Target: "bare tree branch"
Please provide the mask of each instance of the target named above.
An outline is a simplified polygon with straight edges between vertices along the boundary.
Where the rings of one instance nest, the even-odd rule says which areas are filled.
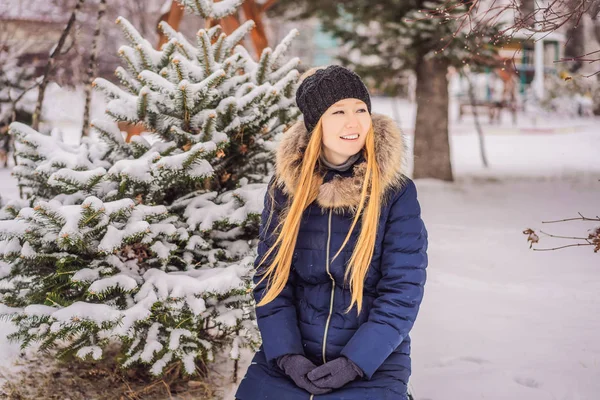
[[[594,246],[594,252],[600,252],[600,225],[598,225],[588,231],[588,237],[561,236],[547,233],[540,230],[540,233],[553,238],[565,239],[581,241],[585,243],[579,243],[547,249],[533,249],[536,250],[554,250],[567,247],[582,246]],[[553,223],[577,220],[583,221],[600,222],[600,217],[596,216],[596,218],[590,218],[584,217],[581,213],[577,213],[581,216],[578,218],[572,218],[550,221],[544,221],[544,223]],[[529,228],[523,231],[523,234],[528,235],[527,240],[530,244],[531,249],[532,245],[539,242],[539,237],[534,230]]]
[[[77,13],[79,11],[85,0],[78,0],[73,10],[65,28],[63,31],[57,44],[54,48],[50,55],[42,76],[43,76],[38,93],[38,97],[35,110],[33,116],[32,128],[36,130],[39,128],[39,121],[46,87],[47,87],[49,76],[57,56],[60,52],[75,22]]]
[[[600,222],[600,217],[596,216],[595,218],[584,217],[581,213],[577,213],[581,216],[580,217],[557,220],[547,221],[541,221],[544,223],[552,223],[561,222],[578,220],[587,221],[595,221]]]
[[[100,35],[102,28],[102,20],[106,10],[106,0],[100,0],[97,17],[95,31],[94,31],[91,54],[88,66],[87,79],[85,87],[85,101],[83,123],[82,132],[82,136],[88,136],[89,132],[90,109],[92,93],[92,84],[97,72],[97,62],[99,46]]]
[[[548,251],[557,250],[570,247],[589,246],[594,244],[582,244],[576,243],[578,244],[573,244],[567,245],[551,248],[535,248],[532,250],[537,251]]]
[[[528,35],[531,40],[535,34],[545,33],[549,34],[566,28],[566,57],[556,62],[575,62],[579,65],[586,63],[593,63],[600,61],[598,57],[586,58],[593,53],[583,54],[583,17],[587,15],[592,18],[595,25],[595,35],[600,42],[600,0],[554,0],[548,3],[531,0],[510,0],[506,3],[495,0],[472,0],[468,11],[461,14],[451,15],[451,11],[457,6],[448,0],[447,7],[441,7],[437,10],[429,11],[420,21],[434,18],[443,19],[451,18],[460,21],[458,30],[468,28],[476,36],[483,26],[488,26],[506,18],[509,13],[514,14],[513,23],[505,27],[499,32],[498,37],[511,37],[520,32]],[[440,51],[445,49],[453,38],[449,38],[444,44]]]

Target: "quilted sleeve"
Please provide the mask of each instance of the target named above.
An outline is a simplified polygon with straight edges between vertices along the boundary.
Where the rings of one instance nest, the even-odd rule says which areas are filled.
[[[291,271],[287,282],[281,293],[271,302],[261,307],[256,307],[257,322],[262,339],[262,345],[268,362],[274,369],[278,357],[287,354],[304,354],[296,312],[294,291],[295,279],[295,273]],[[256,269],[260,261],[276,239],[275,230],[285,197],[279,188],[274,187],[274,211],[270,222],[267,226],[272,201],[269,193],[274,183],[274,179],[272,179],[266,192],[259,233],[258,254],[254,264]],[[255,274],[253,280],[255,286],[253,292],[255,301],[258,304],[266,292],[268,277],[258,284],[263,275]],[[274,253],[268,259],[261,267],[261,271],[269,265]]]
[[[382,277],[377,285],[378,296],[374,301],[366,322],[362,324],[340,353],[351,360],[365,372],[365,379],[370,380],[374,373],[400,344],[412,329],[423,297],[426,278],[428,235],[421,217],[421,211],[414,182],[409,179],[398,197],[393,201],[385,227],[382,247],[381,266]]]

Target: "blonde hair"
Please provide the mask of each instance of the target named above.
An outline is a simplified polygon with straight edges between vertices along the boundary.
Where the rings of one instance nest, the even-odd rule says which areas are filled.
[[[304,154],[299,178],[289,205],[283,211],[278,225],[275,230],[277,237],[274,243],[261,260],[259,266],[263,264],[272,253],[276,251],[275,256],[259,283],[268,277],[266,293],[256,307],[263,306],[274,300],[283,289],[288,279],[303,212],[317,197],[320,186],[323,182],[323,176],[315,173],[315,168],[321,153],[323,132],[321,119],[319,120],[311,136]],[[364,281],[373,256],[378,223],[380,214],[381,198],[380,170],[375,158],[375,138],[372,124],[367,133],[364,147],[366,162],[366,171],[359,201],[351,227],[342,245],[332,259],[336,258],[347,244],[359,218],[362,217],[360,234],[352,253],[344,278],[345,282],[350,275],[349,283],[352,295],[350,305],[345,313],[349,312],[356,303],[358,315],[361,311],[363,295]],[[269,221],[273,215],[273,205],[269,217]]]

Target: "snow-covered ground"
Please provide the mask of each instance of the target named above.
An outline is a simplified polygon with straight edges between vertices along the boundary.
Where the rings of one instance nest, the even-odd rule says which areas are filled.
[[[589,246],[547,252],[530,250],[522,231],[529,227],[564,236],[582,236],[591,224],[578,221],[544,225],[540,221],[576,217],[578,212],[588,216],[600,215],[600,120],[545,116],[534,123],[531,117],[523,115],[519,126],[513,127],[508,118],[501,126],[484,124],[490,169],[481,167],[476,133],[468,119],[451,127],[451,144],[456,182],[451,184],[428,180],[416,180],[424,219],[430,235],[428,280],[419,318],[412,332],[413,373],[410,386],[417,400],[596,400],[600,398],[600,295],[600,254],[594,254]],[[6,343],[3,337],[12,327],[0,321],[0,376],[18,354],[18,346]],[[0,169],[0,195],[10,198],[19,194],[9,172]],[[402,101],[398,107],[401,124],[410,135],[414,108]],[[373,110],[395,117],[389,100],[374,99]],[[568,240],[542,237],[538,248],[569,244]],[[238,378],[243,377],[252,354],[244,351]],[[226,389],[226,400],[233,399],[234,385]],[[535,125],[547,130],[527,130]]]
[[[594,400],[600,398],[600,344],[597,339],[600,331],[600,273],[600,254],[594,254],[590,247],[534,252],[528,248],[523,230],[530,227],[565,236],[581,236],[592,225],[581,222],[542,225],[541,221],[578,216],[577,212],[594,217],[600,213],[600,182],[578,183],[566,181],[509,181],[446,185],[433,182],[418,182],[423,213],[431,239],[429,277],[419,319],[412,334],[414,372],[411,384],[417,399],[446,400],[461,399]],[[551,247],[572,242],[543,237],[538,247]],[[596,149],[600,155],[600,141]]]

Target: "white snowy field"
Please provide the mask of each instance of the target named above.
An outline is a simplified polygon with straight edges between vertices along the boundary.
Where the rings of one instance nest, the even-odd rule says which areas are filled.
[[[413,374],[411,385],[418,400],[446,400],[461,399],[594,400],[600,398],[600,344],[597,338],[600,331],[600,254],[594,254],[590,247],[572,248],[555,251],[531,251],[521,230],[529,227],[564,236],[581,236],[592,225],[581,222],[542,225],[540,221],[578,216],[577,211],[589,217],[600,214],[600,182],[578,183],[563,181],[504,181],[496,183],[446,185],[433,182],[418,182],[423,213],[430,235],[430,264],[426,293],[418,320],[413,331]],[[566,240],[542,237],[538,247],[552,247],[572,243]]]
[[[587,216],[600,215],[600,120],[553,118],[547,117],[543,126],[563,127],[553,133],[520,133],[508,122],[500,126],[487,127],[486,146],[490,163],[489,170],[483,169],[479,158],[477,136],[469,123],[453,124],[451,139],[452,158],[456,182],[451,184],[428,180],[416,180],[424,219],[430,234],[428,279],[425,297],[418,320],[412,332],[413,373],[410,386],[417,400],[596,400],[600,398],[600,295],[600,254],[594,254],[589,246],[547,252],[530,250],[522,231],[531,228],[562,236],[582,236],[593,224],[577,221],[544,225],[540,221],[576,217],[578,211]],[[8,324],[0,321],[0,380],[18,354],[18,346],[6,342],[3,336],[13,328]],[[0,195],[4,198],[16,197],[18,193],[9,171],[0,169]],[[400,104],[401,123],[409,133],[414,110],[406,104]],[[372,110],[393,116],[388,101],[375,98]],[[569,244],[567,239],[542,238],[538,248]],[[252,354],[244,352],[238,379],[243,377]],[[227,400],[232,400],[236,385],[224,389]]]

